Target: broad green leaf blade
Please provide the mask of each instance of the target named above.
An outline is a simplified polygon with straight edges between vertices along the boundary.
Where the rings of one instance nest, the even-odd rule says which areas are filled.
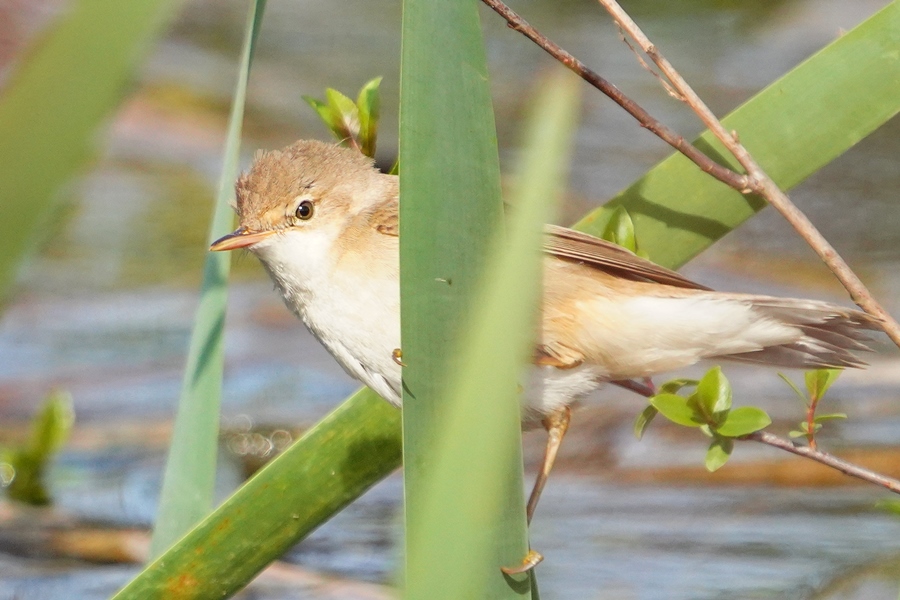
[[[637,245],[635,235],[633,222],[628,212],[622,205],[616,207],[601,237],[604,239],[619,245],[633,252],[637,252]]]
[[[671,421],[677,424],[690,427],[699,427],[705,423],[704,418],[687,398],[674,394],[662,393],[654,396],[649,399],[650,404]]]
[[[772,423],[771,419],[767,413],[761,409],[754,407],[740,407],[730,411],[727,416],[724,422],[716,429],[716,433],[724,437],[738,437],[750,434],[765,428]]]
[[[811,399],[820,400],[824,397],[830,387],[842,373],[843,369],[818,369],[805,372],[805,381],[807,390]]]
[[[659,393],[666,393],[675,394],[679,392],[682,388],[687,387],[695,386],[699,384],[699,380],[690,379],[688,378],[678,378],[666,382],[659,387]]]
[[[136,66],[169,18],[176,3],[172,0],[149,0],[141,2],[122,2],[118,0],[81,0],[68,3],[57,23],[40,38],[5,84],[0,100],[0,181],[3,187],[0,209],[0,301],[8,294],[19,261],[40,237],[39,228],[51,209],[56,191],[69,180],[94,152],[95,132],[120,101]]]
[[[359,92],[356,104],[358,108],[359,122],[359,142],[363,153],[371,157],[375,155],[377,140],[377,131],[380,115],[380,99],[379,88],[382,78],[378,77],[367,82]]]
[[[811,432],[810,428],[809,423],[805,421],[798,423],[799,435],[802,436],[806,436],[812,433],[818,432],[822,427],[822,425],[814,422]]]
[[[51,393],[45,400],[40,412],[32,424],[31,441],[29,451],[42,461],[46,461],[52,455],[59,451],[68,439],[75,420],[72,397],[68,392],[58,390]]]
[[[808,406],[809,402],[808,398],[802,392],[794,382],[784,374],[779,372],[777,374],[794,392],[804,406]]]
[[[366,388],[358,392],[262,469],[205,520],[149,566],[115,596],[116,600],[172,600],[228,597],[244,586],[264,568],[297,542],[400,465],[400,412]]]
[[[55,391],[49,395],[31,424],[31,435],[26,447],[6,450],[0,449],[0,476],[4,490],[11,499],[33,505],[45,505],[52,501],[45,480],[50,461],[68,438],[74,421],[74,414],[71,397],[67,392]]]
[[[196,313],[177,413],[164,476],[159,508],[151,545],[151,555],[156,556],[180,537],[208,513],[212,505],[215,481],[219,417],[223,370],[223,330],[227,297],[227,279],[230,268],[230,254],[207,252],[199,305]],[[247,84],[254,47],[265,6],[265,0],[255,0],[250,6],[237,82],[229,122],[222,168],[214,212],[209,234],[209,243],[232,230],[234,218],[230,203],[233,196],[233,183],[237,175],[241,132]]]
[[[521,477],[521,413],[518,383],[532,354],[541,286],[543,223],[552,210],[568,160],[568,149],[578,101],[578,80],[561,70],[554,79],[545,81],[531,122],[511,204],[516,207],[509,222],[507,238],[495,236],[475,305],[458,349],[462,365],[437,403],[442,408],[432,448],[432,471],[424,476],[421,505],[408,519],[406,598],[440,599],[528,596],[528,575],[517,576],[515,586],[500,571],[500,566],[516,566],[527,550]],[[511,551],[498,553],[497,546]]]
[[[726,129],[737,131],[743,143],[783,190],[792,188],[882,125],[900,110],[900,57],[897,34],[900,29],[900,2],[894,1],[863,23],[842,36],[722,119]],[[708,176],[680,154],[673,154],[604,206],[578,222],[576,228],[598,235],[603,232],[617,205],[625,206],[634,222],[637,239],[652,260],[676,269],[767,205],[761,199],[744,196]],[[701,136],[697,145],[725,164],[735,167],[735,162],[708,131]]]
[[[334,115],[329,105],[313,97],[303,94],[302,98],[318,115],[332,134],[339,139],[342,137],[339,132],[340,127],[340,123],[336,115]]]
[[[728,460],[733,450],[733,440],[729,438],[716,437],[711,443],[708,449],[705,459],[705,467],[710,472],[714,472],[723,466]]]
[[[828,420],[832,420],[847,419],[848,415],[845,413],[828,413],[824,414],[817,414],[813,420],[818,423],[818,422]]]
[[[698,401],[698,405],[709,420],[716,420],[720,414],[729,410],[732,405],[732,392],[730,384],[719,366],[711,368],[701,379],[694,395]]]
[[[464,0],[437,1],[403,0],[400,93],[400,195],[401,336],[404,361],[403,378],[403,439],[406,539],[405,597],[425,600],[445,596],[436,588],[452,586],[459,575],[454,532],[439,527],[430,543],[421,536],[434,518],[426,490],[436,469],[446,469],[432,442],[447,422],[439,422],[438,400],[443,397],[449,373],[459,367],[455,353],[460,344],[459,332],[470,310],[492,236],[498,235],[502,214],[496,136],[477,3]],[[525,551],[523,526],[505,518],[491,528],[495,531],[512,528],[505,548],[498,544],[490,561],[499,579],[499,564],[516,562]],[[479,587],[487,576],[482,540],[474,550],[481,562],[475,572],[465,576]],[[446,549],[450,565],[438,565],[422,544]],[[508,451],[494,460],[504,461],[511,478],[522,471]],[[514,597],[504,583],[491,589],[498,598]],[[469,515],[471,494],[465,495],[461,509]],[[459,524],[449,513],[447,523]],[[474,492],[473,485],[458,491]],[[458,466],[465,474],[467,465]]]
[[[332,113],[332,118],[335,125],[333,132],[339,139],[344,140],[345,144],[352,146],[358,138],[360,125],[358,108],[354,102],[348,97],[342,93],[332,88],[326,88],[326,99],[329,107]]]
[[[639,414],[635,421],[633,428],[634,435],[638,440],[642,439],[644,433],[646,429],[659,412],[659,410],[650,404]]]
[[[418,427],[432,420],[435,400],[444,384],[443,377],[456,346],[458,328],[470,305],[472,294],[479,278],[491,236],[496,235],[502,216],[496,138],[477,5],[463,0],[434,3],[421,0],[405,0],[403,10],[400,128],[401,196],[401,284],[402,338],[404,362],[413,367],[404,370],[404,384],[408,391],[404,413],[405,471],[415,479],[421,471],[419,444],[429,439]]]
[[[484,279],[484,264],[493,239],[500,239],[502,211],[495,127],[477,4],[468,0],[441,2],[406,0],[403,5],[400,128],[401,196],[400,237],[402,342],[404,361],[403,386],[404,470],[406,521],[405,597],[419,599],[476,597],[511,598],[531,595],[527,576],[523,582],[504,578],[498,568],[519,563],[526,550],[518,405],[508,396],[516,387],[515,377],[498,378],[495,385],[507,392],[473,405],[480,395],[472,388],[455,405],[443,405],[450,376],[471,362],[467,352],[458,357],[463,324],[483,306],[473,305],[477,284]],[[468,442],[469,451],[482,449],[477,459],[449,451],[450,443]],[[436,491],[451,482],[459,483],[461,474],[465,482],[443,497]],[[512,358],[518,354],[514,344],[506,348]],[[493,442],[499,443],[494,452],[484,451]]]

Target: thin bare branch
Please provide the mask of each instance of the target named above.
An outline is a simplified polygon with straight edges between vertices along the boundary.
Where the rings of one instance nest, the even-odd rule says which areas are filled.
[[[842,473],[883,487],[895,493],[900,494],[900,480],[885,476],[851,463],[827,453],[805,446],[797,446],[790,441],[764,431],[760,431],[739,439],[756,441],[815,461],[835,469]]]
[[[847,290],[855,303],[868,313],[879,320],[883,329],[896,345],[900,348],[900,325],[875,299],[863,283],[831,245],[760,166],[740,142],[736,133],[727,131],[721,123],[673,66],[662,55],[657,48],[615,0],[597,0],[609,12],[619,27],[629,35],[654,62],[705,125],[735,157],[748,174],[747,185],[745,189],[735,188],[744,193],[750,191],[766,199],[793,227],[814,250]]]
[[[652,132],[697,165],[700,169],[733,188],[739,190],[749,190],[749,182],[746,175],[740,174],[715,162],[680,135],[654,118],[644,109],[608,81],[592,70],[570,53],[551,41],[524,20],[501,0],[482,0],[485,4],[506,20],[510,28],[521,33],[591,85],[609,97],[637,120],[641,126]]]
[[[665,78],[646,62],[640,52],[632,45],[624,31],[621,27],[617,25],[620,40],[627,46],[641,66],[656,79],[670,97],[681,102],[685,102],[685,100]]]

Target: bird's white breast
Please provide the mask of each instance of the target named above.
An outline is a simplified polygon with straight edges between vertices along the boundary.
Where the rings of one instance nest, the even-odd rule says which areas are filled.
[[[355,271],[352,265],[340,264],[332,238],[326,230],[310,232],[294,232],[289,230],[253,247],[280,291],[287,306],[299,317],[349,374],[369,386],[390,402],[399,405],[401,370],[392,355],[393,350],[400,347],[399,298],[399,283],[396,278],[376,269],[370,269],[366,275]]]
[[[253,247],[280,291],[288,307],[299,317],[349,374],[372,388],[391,403],[399,406],[401,399],[401,369],[391,354],[400,347],[400,310],[397,256],[388,257],[374,253],[351,256],[336,251],[335,234],[322,229],[308,232],[287,231],[271,237]],[[536,423],[538,417],[570,403],[597,388],[605,373],[592,364],[573,369],[539,367],[532,370],[530,378],[533,383],[523,396],[524,419]]]

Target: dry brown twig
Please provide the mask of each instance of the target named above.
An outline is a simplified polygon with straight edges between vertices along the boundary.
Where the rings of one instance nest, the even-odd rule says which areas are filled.
[[[677,71],[615,0],[597,0],[614,18],[617,25],[632,38],[659,68],[679,94],[706,126],[735,157],[749,176],[748,189],[738,191],[754,193],[762,197],[781,214],[820,257],[850,294],[852,300],[869,314],[879,319],[884,330],[896,345],[900,348],[900,325],[875,299],[863,283],[833,247],[760,166],[740,142],[736,131],[728,132],[712,112]]]
[[[655,78],[664,89],[669,96],[678,101],[685,102],[685,100],[665,78],[646,62],[639,52],[634,47],[629,40],[621,26],[616,25],[619,33],[619,39],[627,46],[641,66],[645,70]]]
[[[508,22],[509,27],[523,34],[571,70],[616,102],[641,124],[716,179],[744,194],[752,193],[761,196],[779,212],[814,250],[847,290],[855,303],[879,321],[883,329],[895,344],[900,348],[900,325],[874,298],[866,287],[833,247],[758,164],[741,144],[736,132],[728,132],[700,98],[658,50],[615,0],[597,0],[613,17],[618,27],[632,37],[669,80],[677,95],[694,110],[704,123],[735,157],[748,174],[741,174],[715,163],[689,142],[654,118],[636,103],[568,52],[547,38],[524,20],[501,0],[481,0]]]
[[[523,34],[553,57],[611,99],[637,120],[640,125],[652,132],[697,165],[703,171],[729,186],[739,190],[747,188],[748,182],[747,176],[736,172],[713,161],[683,137],[653,117],[644,109],[615,86],[587,66],[573,55],[547,38],[524,20],[501,0],[481,0],[488,6],[507,21],[510,28]]]
[[[839,458],[830,454],[808,446],[798,446],[790,441],[764,431],[760,431],[738,439],[757,441],[815,461],[835,469],[843,474],[863,480],[883,487],[895,493],[900,494],[900,481],[890,477],[882,475]]]

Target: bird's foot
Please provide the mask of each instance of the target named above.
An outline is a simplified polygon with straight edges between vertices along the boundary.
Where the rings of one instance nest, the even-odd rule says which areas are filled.
[[[502,572],[507,575],[514,575],[526,573],[531,570],[543,560],[543,555],[530,548],[528,552],[522,560],[520,565],[513,567],[501,567]]]
[[[399,348],[397,348],[392,351],[392,360],[397,364],[402,367],[408,366],[402,361],[402,350]]]

